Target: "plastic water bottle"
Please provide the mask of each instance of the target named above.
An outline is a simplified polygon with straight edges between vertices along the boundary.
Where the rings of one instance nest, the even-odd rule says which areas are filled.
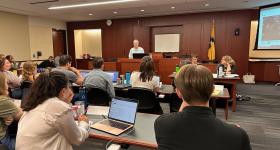
[[[224,73],[223,70],[223,66],[219,65],[217,71],[217,77],[219,78],[223,77]]]
[[[130,77],[131,75],[129,71],[127,72],[126,73],[126,84],[130,84]]]
[[[177,64],[175,69],[176,73],[178,73],[180,69],[179,65]]]
[[[86,110],[87,107],[87,97],[86,88],[84,87],[80,87],[79,92],[79,101],[83,101],[85,105],[84,106]]]

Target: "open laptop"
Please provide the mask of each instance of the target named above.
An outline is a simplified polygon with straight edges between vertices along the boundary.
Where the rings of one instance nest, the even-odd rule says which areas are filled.
[[[145,56],[149,56],[149,54],[141,53],[134,53],[133,55],[133,59],[141,59]]]
[[[112,99],[111,105],[109,110],[108,119],[105,119],[90,126],[92,128],[109,133],[109,134],[118,135],[133,127],[135,123],[136,116],[138,104],[138,101],[136,100],[117,97],[116,97]]]
[[[111,78],[113,83],[117,82],[118,76],[119,76],[119,72],[117,71],[105,71],[105,73],[107,73]]]

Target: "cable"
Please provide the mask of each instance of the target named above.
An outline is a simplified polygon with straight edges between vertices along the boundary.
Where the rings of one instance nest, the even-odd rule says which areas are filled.
[[[111,140],[107,142],[106,146],[106,150],[108,150],[108,148],[114,140],[120,137],[124,137],[127,136],[134,131],[135,131],[135,130],[134,126],[130,131],[120,136],[117,136],[112,139]]]

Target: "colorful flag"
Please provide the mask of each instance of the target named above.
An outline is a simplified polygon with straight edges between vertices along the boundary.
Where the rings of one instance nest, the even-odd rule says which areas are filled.
[[[214,61],[215,59],[215,23],[213,19],[212,29],[211,33],[209,46],[208,53],[208,58],[210,61]]]

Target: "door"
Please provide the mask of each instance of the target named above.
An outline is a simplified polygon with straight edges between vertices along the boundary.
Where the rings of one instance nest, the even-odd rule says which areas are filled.
[[[66,43],[66,31],[64,30],[58,30],[54,29],[52,30],[53,44],[53,51],[54,57],[59,56],[66,54],[67,54]]]

